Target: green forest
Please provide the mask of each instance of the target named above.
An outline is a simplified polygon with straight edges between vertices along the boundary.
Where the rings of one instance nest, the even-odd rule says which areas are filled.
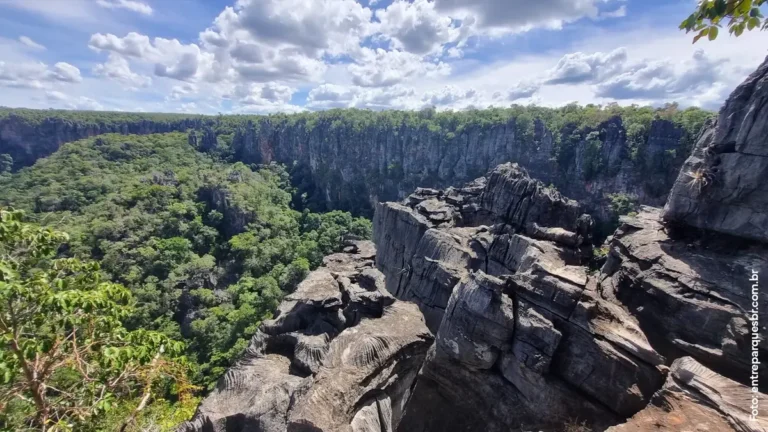
[[[142,136],[107,135],[64,145],[57,153],[12,176],[6,174],[0,181],[2,206],[23,210],[24,223],[49,227],[69,235],[50,255],[98,262],[101,278],[126,287],[132,298],[120,320],[126,331],[150,330],[184,345],[184,367],[193,395],[203,394],[239,355],[262,320],[269,319],[285,292],[290,292],[326,255],[340,249],[344,235],[371,237],[371,222],[337,211],[321,214],[296,211],[290,207],[292,193],[285,168],[275,165],[254,170],[240,163],[228,164],[191,149],[183,132]],[[194,398],[181,399],[177,388],[160,388],[146,421],[171,423],[180,421],[178,403],[185,403],[187,416],[194,407]],[[2,419],[7,430],[18,430],[34,407],[20,399],[11,399]],[[141,392],[137,388],[126,388],[118,396],[118,411],[100,418],[104,423],[125,417]],[[96,410],[84,415],[75,430],[107,430],[115,426],[92,421]]]
[[[684,131],[679,149],[686,154],[711,112],[669,105],[663,108],[571,105],[555,109],[530,106],[456,112],[339,110],[291,115],[251,116],[206,116],[0,109],[0,120],[14,119],[32,127],[54,120],[83,125],[119,126],[127,123],[199,121],[198,127],[209,127],[217,134],[218,145],[204,153],[191,146],[187,131],[145,135],[108,134],[65,144],[49,157],[39,158],[34,165],[13,171],[11,156],[0,154],[0,301],[6,301],[13,320],[0,323],[5,346],[0,352],[0,430],[35,430],[43,422],[53,430],[143,430],[148,427],[168,430],[191,415],[198,401],[241,354],[261,322],[271,318],[278,304],[326,255],[341,249],[346,236],[370,238],[372,222],[338,210],[322,213],[310,211],[292,177],[293,165],[247,165],[239,161],[231,146],[232,137],[245,122],[268,122],[275,127],[297,126],[309,129],[320,123],[353,129],[414,127],[430,129],[448,141],[472,128],[483,128],[515,120],[521,140],[532,140],[537,119],[556,132],[554,155],[561,167],[571,163],[577,144],[587,141],[588,176],[601,174],[599,124],[620,115],[632,159],[640,159],[653,120],[669,120]],[[611,206],[617,214],[633,210],[628,197],[611,196]],[[27,370],[44,377],[34,381],[25,376]]]

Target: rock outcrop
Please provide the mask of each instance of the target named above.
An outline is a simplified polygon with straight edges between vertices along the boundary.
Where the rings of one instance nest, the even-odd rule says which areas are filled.
[[[719,117],[705,129],[692,154],[685,162],[665,207],[663,217],[668,221],[747,238],[764,242],[768,242],[768,157],[768,62],[766,62],[735,90],[719,113]]]
[[[650,404],[624,424],[611,428],[606,432],[637,432],[646,431],[673,432],[689,430],[708,431],[727,431],[732,430],[740,432],[763,431],[768,430],[768,417],[759,417],[750,419],[753,393],[748,387],[718,375],[689,357],[685,357],[675,361],[672,365],[664,387],[655,394]]]
[[[767,194],[758,179],[743,171],[761,168],[768,146],[762,126],[768,116],[762,99],[768,62],[730,97],[717,122],[705,131],[675,185],[665,210],[643,206],[636,216],[622,218],[620,226],[601,248],[607,253],[599,270],[587,265],[595,263],[591,216],[584,215],[584,207],[535,179],[517,164],[506,163],[464,186],[444,189],[420,188],[400,202],[378,203],[374,220],[375,268],[372,247],[350,265],[349,255],[333,255],[282,304],[277,319],[262,326],[244,359],[224,377],[218,389],[203,402],[194,419],[184,427],[189,431],[467,431],[542,431],[585,430],[620,432],[681,431],[765,432],[768,428],[768,413],[753,408],[766,406],[765,367],[752,359],[768,357],[765,324],[754,319],[768,308],[768,297],[759,288],[759,277],[768,267],[768,245],[763,218]],[[706,181],[691,191],[690,172],[708,167],[724,167],[704,177]]]
[[[274,320],[263,323],[243,356],[219,381],[216,388],[200,405],[193,419],[180,426],[179,431],[217,432],[228,431],[328,431],[373,432],[396,430],[415,379],[432,340],[416,305],[395,300],[384,288],[382,275],[374,268],[375,249],[372,243],[351,241],[345,252],[326,257],[322,267],[314,271],[283,301]]]

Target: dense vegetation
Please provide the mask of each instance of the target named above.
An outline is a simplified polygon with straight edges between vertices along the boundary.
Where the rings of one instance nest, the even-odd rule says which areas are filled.
[[[112,401],[140,396],[139,403],[123,421],[126,428],[141,410],[141,400],[148,400],[159,388],[182,402],[193,388],[187,381],[186,366],[181,354],[185,346],[160,333],[141,329],[130,331],[124,328],[122,320],[131,314],[132,295],[125,287],[103,280],[96,262],[80,262],[77,258],[54,258],[55,252],[69,238],[66,234],[23,222],[21,212],[0,211],[0,339],[5,343],[0,352],[0,422],[19,431],[26,427],[47,430],[88,429],[92,416],[109,411]]]
[[[156,373],[158,383],[140,385],[136,379],[114,391],[114,398],[94,405],[92,397],[80,400],[76,418],[64,411],[56,418],[73,422],[79,430],[115,428],[131,416],[149,387],[153,402],[136,416],[135,428],[153,425],[166,428],[188,416],[197,401],[189,390],[197,388],[199,394],[209,388],[246,346],[248,340],[263,320],[269,319],[285,292],[290,292],[325,255],[341,248],[344,235],[370,236],[370,222],[339,211],[318,214],[306,209],[324,209],[305,195],[306,166],[244,165],[234,143],[246,123],[255,127],[297,127],[308,131],[319,125],[360,132],[367,129],[396,130],[402,127],[424,128],[448,142],[474,130],[513,123],[522,142],[534,142],[538,122],[554,133],[554,157],[567,177],[578,151],[582,151],[584,181],[609,174],[600,153],[606,122],[621,120],[632,159],[638,167],[658,164],[644,162],[644,149],[655,120],[666,119],[682,130],[682,146],[669,159],[684,157],[711,113],[693,108],[681,110],[674,104],[662,108],[570,105],[561,108],[515,107],[455,112],[339,110],[289,115],[253,116],[186,116],[182,115],[23,110],[0,109],[0,120],[11,118],[33,127],[56,121],[79,125],[118,126],[128,123],[163,122],[185,128],[184,118],[216,134],[216,146],[203,153],[191,146],[186,131],[139,136],[110,134],[63,145],[56,153],[12,174],[12,157],[0,154],[0,206],[25,210],[25,220],[70,234],[55,253],[61,259],[95,260],[92,281],[103,280],[127,288],[125,299],[107,309],[119,311],[119,326],[109,329],[118,332],[156,332],[170,343],[182,343],[185,357],[177,357],[184,372],[175,375]],[[39,423],[39,410],[14,400],[0,423],[6,430]],[[615,217],[635,210],[637,198],[620,194],[605,197]],[[10,357],[11,351],[0,352],[0,369]],[[21,383],[19,374],[6,378],[6,384]],[[89,293],[98,287],[92,284],[75,289]],[[397,176],[398,166],[388,166],[389,176]],[[82,422],[98,412],[98,421]]]
[[[203,389],[210,386],[241,351],[262,320],[270,318],[284,293],[293,290],[309,271],[320,264],[323,256],[341,248],[343,235],[370,236],[370,222],[341,212],[318,214],[291,209],[292,194],[285,169],[275,165],[253,169],[241,163],[227,164],[190,148],[184,133],[137,136],[108,135],[64,145],[57,153],[13,175],[7,173],[0,176],[0,187],[4,191],[0,205],[26,210],[27,219],[69,233],[69,239],[58,250],[59,256],[98,260],[104,279],[127,287],[133,299],[129,313],[120,318],[127,331],[151,330],[186,345],[191,380]],[[176,406],[160,416],[160,421],[177,410]],[[125,402],[120,409],[131,410],[131,403]]]

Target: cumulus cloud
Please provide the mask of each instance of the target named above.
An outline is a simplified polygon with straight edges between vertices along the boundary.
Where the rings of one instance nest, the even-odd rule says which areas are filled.
[[[133,0],[96,0],[96,4],[102,7],[112,9],[122,9],[131,11],[139,13],[145,15],[152,15],[153,9],[147,4],[139,1]]]
[[[350,65],[348,69],[356,85],[371,87],[378,87],[395,85],[413,76],[425,77],[447,75],[451,72],[447,63],[424,61],[421,56],[402,51],[387,51],[383,49],[372,50],[365,47],[358,59],[358,63]]]
[[[202,52],[199,46],[195,44],[184,44],[176,39],[155,38],[151,39],[145,35],[132,32],[123,37],[119,37],[115,35],[98,33],[91,36],[89,46],[98,52],[106,51],[137,59],[144,62],[153,63],[155,75],[180,80],[190,80],[199,78],[204,73],[199,73],[202,64],[208,66],[212,63],[213,55]]]
[[[696,51],[692,58],[680,65],[667,61],[652,61],[632,66],[622,73],[599,84],[596,89],[596,96],[615,99],[629,99],[650,100],[667,98],[671,99],[688,94],[692,95],[704,91],[722,78],[721,66],[727,61],[723,60],[714,60],[707,56],[703,50]]]
[[[32,49],[41,51],[46,50],[45,46],[36,42],[30,38],[26,36],[23,35],[19,37],[19,42],[20,42],[27,47]]]
[[[367,34],[372,14],[370,10],[353,0],[318,0],[314,1],[296,0],[240,0],[236,6],[236,23],[238,27],[248,31],[254,39],[269,44],[286,44],[302,50],[305,54],[315,55],[322,51],[337,53],[345,51],[344,47],[351,43],[356,43]]]
[[[194,94],[198,92],[198,87],[191,83],[184,83],[184,84],[173,87],[168,97],[168,100],[179,100]]]
[[[95,75],[106,77],[117,81],[125,85],[130,89],[134,89],[147,87],[152,84],[152,78],[133,72],[130,68],[128,60],[116,53],[110,53],[107,62],[98,65],[92,70]]]
[[[379,9],[374,13],[380,23],[376,30],[393,41],[395,47],[415,54],[424,55],[441,51],[444,44],[455,42],[461,38],[463,34],[459,25],[454,25],[453,20],[449,16],[438,13],[435,9],[435,3],[427,0],[416,0],[412,2],[397,0],[385,9]]]
[[[134,32],[130,32],[126,36],[121,38],[112,34],[105,34],[97,33],[91,36],[88,46],[97,51],[103,51],[101,50],[112,51],[127,56],[139,58],[143,58],[152,56],[156,58],[160,54],[153,46],[148,36]]]
[[[53,67],[49,67],[43,63],[7,63],[0,61],[0,85],[8,87],[21,88],[44,88],[51,84],[56,82],[71,83],[78,83],[82,81],[80,70],[76,67],[70,64],[63,62],[56,63]]]
[[[627,52],[625,48],[619,48],[609,53],[604,53],[600,52],[589,54],[579,52],[568,54],[562,57],[554,68],[548,72],[547,84],[571,84],[588,83],[600,81],[620,73],[623,69],[627,61]]]
[[[398,109],[417,108],[420,104],[415,91],[411,88],[400,86],[394,86],[383,88],[369,88],[345,86],[330,84],[323,84],[310,91],[307,100],[307,107],[314,109],[323,109],[347,107],[365,108],[377,110],[392,108]]]
[[[81,73],[78,68],[68,63],[64,62],[59,62],[54,65],[49,75],[52,79],[64,82],[74,83],[78,83],[82,81]]]
[[[59,91],[52,90],[50,91],[46,91],[45,96],[45,101],[52,107],[79,110],[104,110],[104,106],[97,101],[91,98],[83,96],[73,96],[65,94]]]
[[[612,0],[541,0],[537,1],[521,0],[475,0],[470,2],[463,0],[435,0],[435,6],[438,11],[452,14],[456,17],[474,17],[480,27],[506,31],[523,31],[538,27],[559,28],[565,23],[572,22],[585,17],[596,18],[599,13],[599,5]]]
[[[522,99],[530,98],[539,91],[541,87],[541,83],[531,82],[521,82],[512,87],[502,94],[502,99],[505,99],[506,101],[513,102]]]
[[[426,93],[421,99],[424,105],[429,105],[437,107],[456,107],[470,105],[477,102],[478,92],[474,89],[461,89],[454,86],[446,86],[439,90]]]

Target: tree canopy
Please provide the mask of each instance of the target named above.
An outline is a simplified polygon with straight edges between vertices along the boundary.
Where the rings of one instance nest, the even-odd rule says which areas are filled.
[[[761,8],[768,0],[702,0],[692,14],[680,24],[680,28],[688,33],[695,32],[694,43],[703,38],[713,41],[717,38],[722,28],[726,25],[730,34],[737,36],[741,36],[745,30],[750,31],[755,29],[764,30],[768,28],[768,21],[764,20]]]
[[[121,285],[103,280],[98,263],[81,261],[75,258],[54,258],[55,252],[69,237],[64,233],[22,222],[22,212],[0,210],[0,339],[3,343],[0,348],[0,420],[6,427],[21,430],[27,427],[44,430],[85,429],[93,416],[111,411],[116,405],[116,400],[138,394],[143,394],[134,411],[140,411],[162,381],[172,385],[176,394],[183,394],[193,388],[187,383],[185,363],[181,357],[185,345],[157,332],[140,329],[132,331],[126,329],[120,321],[131,313],[132,299],[130,291]]]

